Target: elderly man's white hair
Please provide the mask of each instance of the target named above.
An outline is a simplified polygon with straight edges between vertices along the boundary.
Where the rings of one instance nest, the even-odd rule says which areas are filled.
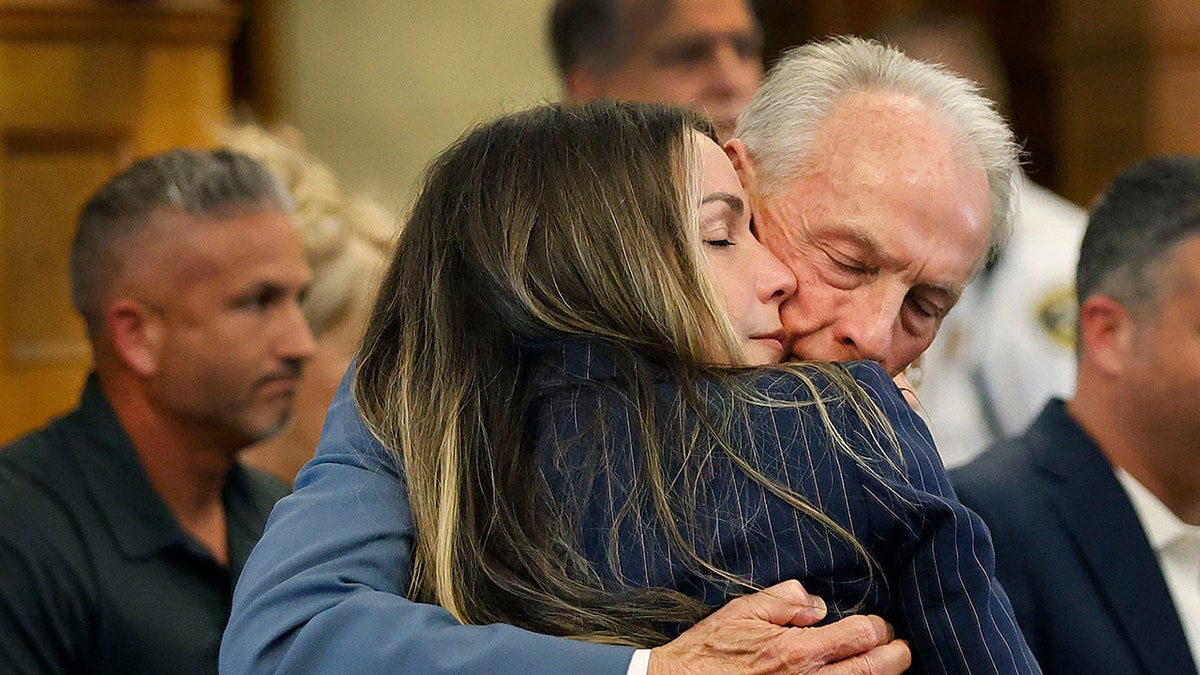
[[[999,247],[1007,237],[1015,214],[1019,148],[1010,129],[991,102],[979,94],[978,85],[940,66],[911,59],[899,51],[870,40],[853,37],[840,37],[791,49],[778,61],[739,120],[735,134],[745,145],[754,165],[760,192],[768,197],[786,188],[806,170],[807,152],[822,122],[831,116],[845,96],[861,92],[889,92],[909,96],[923,103],[948,125],[958,146],[975,151],[987,174],[992,197],[991,248]]]

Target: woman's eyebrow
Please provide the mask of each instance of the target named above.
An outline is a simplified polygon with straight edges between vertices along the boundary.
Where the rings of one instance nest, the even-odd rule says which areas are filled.
[[[702,199],[701,204],[702,205],[717,201],[726,203],[735,214],[740,216],[744,212],[745,208],[743,200],[739,197],[730,193],[724,192],[709,193]]]

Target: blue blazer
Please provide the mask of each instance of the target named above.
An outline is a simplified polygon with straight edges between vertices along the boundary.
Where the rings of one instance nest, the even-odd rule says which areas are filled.
[[[405,598],[412,567],[414,529],[404,483],[393,458],[368,431],[352,400],[352,370],[343,378],[330,407],[315,456],[298,475],[294,492],[276,504],[263,535],[241,572],[220,651],[220,671],[228,675],[240,673],[309,673],[425,675],[473,673],[504,675],[557,675],[568,672],[625,675],[634,650],[629,647],[595,644],[537,634],[506,625],[464,626],[442,607],[416,603]]]
[[[241,576],[221,653],[222,672],[270,671],[403,672],[625,672],[632,650],[538,635],[507,626],[461,627],[441,608],[410,602],[403,597],[411,571],[414,532],[403,481],[395,463],[366,430],[350,398],[349,374],[335,397],[315,459],[300,473],[294,494],[279,503]],[[872,483],[848,458],[813,444],[824,437],[809,417],[791,409],[764,410],[746,425],[746,442],[762,450],[765,462],[795,479],[792,483],[864,542],[884,567],[868,597],[868,610],[883,613],[912,644],[917,673],[1039,673],[1017,628],[1007,599],[993,576],[990,541],[979,519],[957,502],[927,432],[883,370],[874,364],[851,364],[850,370],[895,424],[904,451],[903,470]],[[745,525],[716,523],[714,553],[727,557],[720,560],[764,585],[795,576],[828,599],[863,597],[863,562],[819,529],[735,479],[714,482],[713,504],[738,505]],[[573,406],[550,377],[538,409],[542,436],[571,433],[565,421]],[[602,377],[590,348],[576,344],[553,357],[564,376]],[[636,581],[670,585],[670,560],[640,560],[626,575]],[[768,375],[754,385],[772,388],[771,394],[809,397],[789,375]],[[723,601],[729,589],[688,586],[706,600]],[[851,442],[860,430],[845,426]]]
[[[997,572],[1009,594],[1026,638],[1047,674],[1197,675],[1191,653],[1159,566],[1130,502],[1102,451],[1070,417],[1063,402],[1054,399],[1020,437],[998,443],[974,461],[950,473],[962,501],[980,514],[993,532],[997,553]]]

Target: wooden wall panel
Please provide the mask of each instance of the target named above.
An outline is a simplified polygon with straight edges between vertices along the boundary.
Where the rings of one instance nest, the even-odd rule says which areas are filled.
[[[1147,140],[1149,151],[1154,154],[1181,152],[1200,153],[1200,10],[1194,0],[1157,0],[1151,4],[1148,19],[1149,29],[1156,35],[1154,55],[1150,69],[1153,84],[1150,91],[1150,133]]]
[[[1103,54],[1084,54],[1063,64],[1059,81],[1055,135],[1060,172],[1057,188],[1063,195],[1079,204],[1089,204],[1097,193],[1126,165],[1147,154],[1146,141],[1149,128],[1147,101],[1149,85],[1145,52],[1131,49]]]
[[[226,49],[186,46],[154,46],[144,50],[140,85],[141,101],[135,126],[135,146],[148,152],[179,146],[211,145],[219,128],[227,122],[230,113],[228,55]]]
[[[31,366],[53,363],[87,364],[90,353],[81,322],[71,309],[69,282],[69,250],[75,217],[92,187],[113,174],[127,159],[128,140],[121,134],[28,135],[10,134],[5,139],[5,173],[2,184],[5,221],[15,224],[4,230],[0,271],[5,299],[3,319],[7,358],[12,365]],[[39,227],[20,227],[21,223],[38,223]]]
[[[1156,55],[1151,68],[1152,86],[1149,95],[1150,100],[1148,150],[1150,154],[1185,152],[1200,153],[1200,51],[1182,51]],[[1200,43],[1200,35],[1195,42]]]
[[[91,358],[80,320],[71,309],[68,278],[68,249],[80,205],[91,192],[134,158],[176,146],[208,146],[229,115],[229,45],[238,23],[236,7],[223,0],[144,0],[135,3],[98,0],[0,0],[0,443],[10,440],[73,406]]]

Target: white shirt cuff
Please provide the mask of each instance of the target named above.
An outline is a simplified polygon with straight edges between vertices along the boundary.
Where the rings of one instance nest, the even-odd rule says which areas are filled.
[[[647,675],[648,671],[651,651],[650,649],[637,649],[634,653],[627,670],[627,675]]]

